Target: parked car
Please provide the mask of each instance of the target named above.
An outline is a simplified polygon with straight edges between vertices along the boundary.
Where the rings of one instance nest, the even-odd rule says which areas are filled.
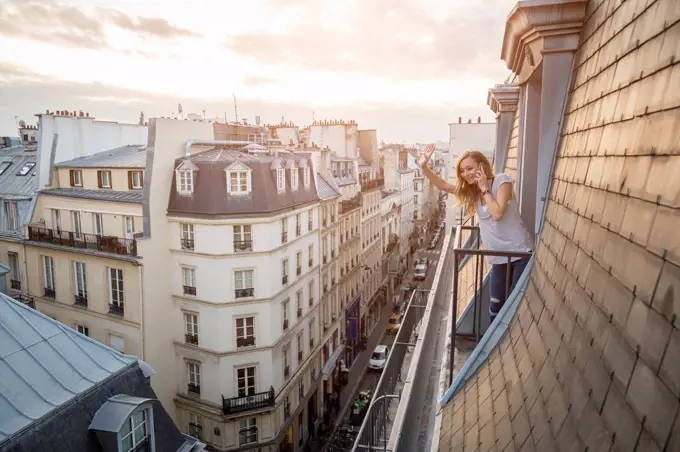
[[[374,370],[383,370],[385,366],[387,359],[389,355],[389,347],[385,345],[377,345],[369,360],[369,369]]]

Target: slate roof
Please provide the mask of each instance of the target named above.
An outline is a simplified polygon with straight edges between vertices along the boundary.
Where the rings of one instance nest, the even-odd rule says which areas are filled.
[[[438,451],[500,450],[565,452],[578,451],[680,451],[680,290],[679,187],[671,175],[679,161],[677,139],[680,122],[680,85],[669,81],[680,74],[680,49],[677,38],[680,31],[680,9],[676,0],[647,2],[590,0],[564,116],[546,212],[530,278],[515,315],[485,361],[478,363],[443,410]],[[654,100],[647,97],[650,87],[664,91],[664,96]],[[515,164],[510,151],[506,165]]]
[[[55,452],[72,451],[105,452],[95,432],[88,429],[96,412],[113,396],[121,394],[156,400],[157,396],[151,388],[147,378],[154,372],[147,364],[135,357],[122,354],[75,331],[23,304],[0,294],[0,420],[0,450]],[[179,431],[161,405],[155,400],[153,408],[156,444],[156,451],[177,451],[186,444],[185,437]]]
[[[142,190],[117,191],[104,189],[100,190],[69,187],[40,190],[39,194],[49,196],[55,196],[109,202],[128,203],[141,204],[142,200]]]
[[[277,191],[275,167],[284,167],[294,162],[299,166],[306,166],[310,160],[310,153],[294,153],[278,156],[249,154],[235,150],[217,148],[191,155],[190,161],[196,168],[193,195],[179,195],[176,189],[176,172],[173,172],[173,180],[169,199],[168,214],[206,216],[258,215],[296,209],[319,201],[314,177],[310,177],[310,186],[305,188],[303,182],[303,169],[299,167],[298,190],[292,191],[290,185],[289,169],[287,170],[285,191]],[[227,179],[225,170],[237,162],[251,170],[252,191],[249,195],[229,196],[227,192]],[[175,160],[175,169],[185,164],[187,158],[183,157]]]
[[[35,167],[24,176],[16,174],[28,163],[36,163],[36,152],[26,152],[22,146],[16,146],[14,147],[0,149],[0,164],[3,168],[6,161],[10,165],[0,176],[0,197],[7,200],[14,199],[30,199],[37,188],[37,178],[31,175],[35,172]]]
[[[146,145],[128,145],[120,147],[86,156],[80,157],[70,160],[57,163],[54,166],[58,168],[145,168],[146,162]]]
[[[340,196],[342,195],[328,182],[325,179],[321,174],[322,173],[317,173],[317,180],[318,184],[317,186],[319,198],[322,200],[325,200]]]

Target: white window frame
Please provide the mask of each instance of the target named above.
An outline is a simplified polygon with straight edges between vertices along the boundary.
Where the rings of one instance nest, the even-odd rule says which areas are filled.
[[[194,224],[186,223],[180,223],[180,234],[181,242],[189,242],[189,241],[194,245],[190,248],[195,249],[195,228]],[[190,249],[187,247],[185,248],[180,242],[183,249]]]
[[[76,238],[80,238],[82,234],[82,221],[80,211],[71,211],[71,218],[73,227],[73,231],[76,237]]]
[[[276,172],[276,178],[277,190],[282,192],[285,188],[285,170],[283,169],[277,169]]]
[[[124,273],[122,269],[112,268],[114,267],[108,267],[109,293],[109,303],[117,306],[124,307],[125,302],[124,287]],[[114,297],[114,293],[116,294]]]
[[[187,424],[189,435],[190,435],[198,439],[199,441],[202,440],[203,418],[202,416],[191,412],[187,412]]]
[[[187,381],[188,384],[197,385],[200,389],[201,383],[201,363],[194,361],[186,361]]]
[[[103,236],[104,234],[104,226],[103,217],[101,213],[93,213],[94,228],[95,234],[99,236]]]
[[[198,314],[188,312],[184,312],[183,315],[184,318],[185,334],[194,336],[198,337],[199,329],[198,318]]]
[[[141,171],[131,171],[131,181],[132,189],[142,189],[143,187],[143,172]]]
[[[288,327],[290,327],[289,310],[289,302],[290,302],[289,298],[287,298],[283,300],[281,304],[282,308],[282,318],[283,322],[288,321]]]
[[[251,176],[250,171],[244,170],[233,170],[228,172],[228,181],[227,188],[229,194],[240,195],[247,194],[251,192]]]
[[[54,259],[50,256],[43,256],[44,287],[44,288],[48,289],[55,290]]]
[[[250,242],[250,247],[252,251],[252,236],[252,225],[246,224],[239,225],[233,225],[233,238],[234,244],[241,242],[245,244],[247,249],[247,242]],[[238,249],[234,246],[235,251]]]
[[[253,289],[253,295],[254,293],[254,283],[255,273],[253,269],[243,269],[239,270],[234,270],[234,289],[236,290]],[[247,285],[248,279],[250,279],[250,285]]]
[[[193,171],[188,169],[177,170],[176,180],[177,178],[177,191],[181,194],[185,195],[192,194],[194,190]]]
[[[256,340],[255,321],[255,316],[245,316],[241,317],[235,318],[235,327],[237,341],[239,339],[247,339],[251,337]],[[249,334],[249,329],[251,331]],[[249,326],[249,322],[251,323]]]
[[[296,190],[298,189],[299,181],[299,171],[297,167],[293,167],[295,168],[291,168],[290,173],[291,171],[291,188],[292,190]]]
[[[59,209],[52,209],[53,216],[54,228],[60,231],[62,228],[61,218],[60,211]]]
[[[182,280],[183,286],[191,287],[196,288],[196,269],[191,267],[185,267],[181,267],[182,276]]]
[[[20,220],[19,215],[18,205],[16,201],[4,201],[4,205],[5,223],[6,229],[11,231],[15,231],[19,229],[19,224]]]
[[[10,279],[14,281],[20,281],[21,274],[20,270],[19,257],[18,253],[9,251],[8,253],[8,265],[10,268]]]
[[[251,418],[247,418],[239,420],[239,446],[257,443],[259,440],[257,418],[252,416]],[[252,432],[254,429],[254,438]]]
[[[111,171],[109,170],[101,170],[100,172],[100,176],[101,188],[112,188],[112,178]]]
[[[135,233],[134,228],[134,218],[131,216],[124,216],[124,223],[125,233],[128,234],[133,234]]]
[[[75,295],[78,296],[87,297],[87,276],[86,265],[84,262],[74,261],[73,264],[74,271],[75,289]]]
[[[236,376],[236,393],[238,397],[246,397],[255,395],[258,391],[257,374],[257,366],[250,365],[252,366],[246,366],[235,368]],[[252,378],[252,385],[247,381]],[[239,374],[243,371],[243,375]],[[248,375],[251,373],[252,371],[252,375]],[[244,385],[241,385],[242,381]]]
[[[304,168],[303,173],[303,180],[304,186],[305,188],[309,188],[310,184],[310,169],[308,168]]]
[[[73,186],[76,187],[81,187],[83,186],[82,181],[82,171],[80,170],[72,170],[73,178]]]
[[[140,445],[147,441],[149,442],[149,450],[154,450],[152,437],[151,418],[150,410],[146,409],[141,409],[133,412],[125,421],[118,435],[121,452],[133,452],[137,450]],[[130,426],[130,432],[123,435],[122,430],[128,422]],[[123,442],[130,437],[132,441],[129,447],[124,446]],[[142,437],[138,437],[136,432],[143,428],[144,433]],[[136,415],[142,413],[142,421],[136,421]]]
[[[73,327],[77,332],[86,336],[89,337],[89,327],[88,327],[84,325],[75,323]]]

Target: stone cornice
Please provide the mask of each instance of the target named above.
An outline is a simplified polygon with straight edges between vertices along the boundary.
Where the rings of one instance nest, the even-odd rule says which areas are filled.
[[[488,90],[487,104],[496,115],[507,112],[514,113],[517,108],[519,100],[519,86],[512,84],[498,84]]]
[[[587,0],[526,0],[518,2],[509,15],[506,24],[502,48],[501,57],[512,72],[519,76],[520,83],[526,80],[533,70],[539,66],[544,52],[574,52],[578,45],[580,31],[585,19]]]

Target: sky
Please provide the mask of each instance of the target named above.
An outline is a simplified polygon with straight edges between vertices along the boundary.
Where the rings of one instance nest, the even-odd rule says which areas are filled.
[[[15,116],[31,125],[38,121],[33,115],[50,110],[85,110],[98,119],[136,123],[142,110],[146,118],[176,114],[180,102],[185,113],[197,113],[232,121],[235,116],[233,95],[238,105],[238,116],[253,122],[258,115],[265,124],[288,120],[303,126],[315,119],[355,119],[361,128],[378,129],[378,139],[389,142],[425,142],[448,139],[448,123],[479,116],[490,122],[494,118],[486,103],[488,88],[504,81],[510,72],[500,58],[505,20],[515,0],[86,0],[0,0],[0,136],[16,135]]]

